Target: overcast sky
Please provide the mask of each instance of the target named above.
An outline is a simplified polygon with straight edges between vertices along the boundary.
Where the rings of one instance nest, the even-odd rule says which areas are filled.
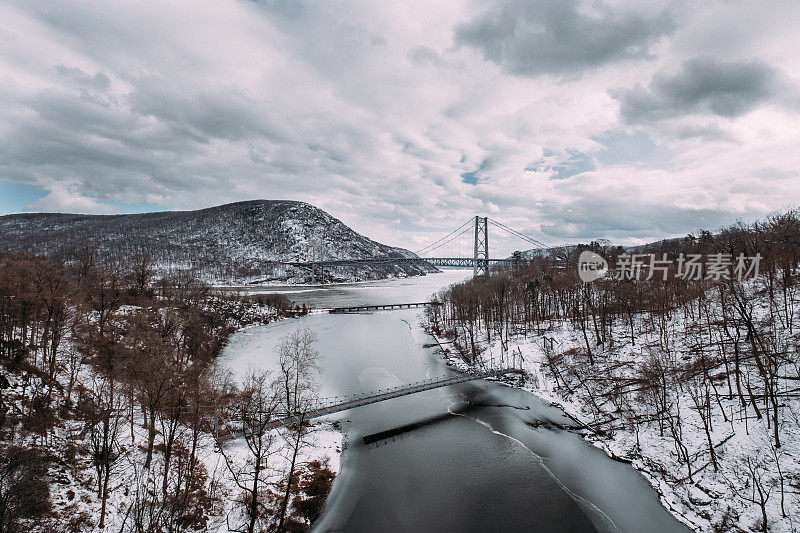
[[[299,199],[316,205],[376,240],[416,249],[476,214],[485,214],[550,244],[602,238],[630,244],[751,219],[794,204],[800,196],[800,37],[800,1],[616,2],[562,0],[393,2],[182,0],[165,2],[4,0],[0,7],[0,212],[39,211],[110,213],[199,208],[246,199]]]

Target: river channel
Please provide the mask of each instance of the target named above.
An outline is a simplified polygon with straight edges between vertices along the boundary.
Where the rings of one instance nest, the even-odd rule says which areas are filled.
[[[339,472],[321,518],[313,526],[317,532],[544,532],[577,531],[667,532],[688,530],[661,506],[657,495],[644,478],[629,465],[612,460],[568,428],[575,423],[560,411],[526,392],[496,383],[477,380],[366,406],[330,416],[341,421],[347,444]],[[321,396],[345,395],[389,387],[453,373],[434,348],[426,347],[434,341],[420,328],[420,308],[352,314],[316,313],[300,318],[249,328],[232,336],[222,361],[240,375],[249,367],[272,366],[273,349],[281,337],[300,327],[308,326],[319,334],[318,348],[322,354]],[[463,270],[406,279],[322,287],[281,287],[245,290],[283,293],[296,302],[318,308],[425,301],[430,294],[472,274]]]

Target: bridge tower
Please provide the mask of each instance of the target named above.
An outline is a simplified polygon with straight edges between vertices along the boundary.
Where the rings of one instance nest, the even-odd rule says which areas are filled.
[[[489,266],[488,261],[489,257],[488,242],[488,226],[487,217],[482,217],[475,215],[474,240],[473,273],[474,277],[481,275],[489,275]]]

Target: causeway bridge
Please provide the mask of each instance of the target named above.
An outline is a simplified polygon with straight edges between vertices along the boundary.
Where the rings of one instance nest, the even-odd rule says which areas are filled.
[[[414,303],[403,303],[389,304],[367,305],[361,305],[357,306],[332,308],[327,311],[332,314],[343,313],[356,313],[364,311],[387,310],[417,308],[424,307],[430,305],[442,305],[441,302],[418,302]]]
[[[452,376],[442,376],[386,389],[366,392],[350,396],[340,396],[329,398],[320,398],[307,407],[304,412],[290,413],[281,413],[266,426],[269,431],[292,425],[316,418],[362,406],[385,401],[425,391],[461,383],[510,374],[523,374],[522,370],[511,368],[487,369],[470,371]],[[247,433],[247,429],[240,419],[240,425],[229,438],[233,438]],[[214,430],[215,436],[219,439],[217,423],[215,419]]]

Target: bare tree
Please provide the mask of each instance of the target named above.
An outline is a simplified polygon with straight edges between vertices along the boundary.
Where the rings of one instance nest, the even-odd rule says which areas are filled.
[[[734,493],[744,500],[758,505],[762,515],[761,525],[761,531],[768,532],[768,518],[766,507],[774,487],[774,481],[768,476],[769,466],[765,457],[761,455],[757,456],[745,456],[733,471],[732,477],[725,479]]]
[[[243,524],[229,524],[230,530],[251,533],[256,532],[256,525],[261,521],[266,520],[270,511],[265,504],[266,493],[268,489],[273,468],[269,459],[278,452],[277,444],[278,434],[271,430],[281,404],[280,394],[268,372],[250,372],[244,380],[242,391],[235,400],[232,408],[234,416],[241,421],[241,430],[247,453],[243,460],[239,460],[220,441],[220,450],[235,484],[242,492],[242,498],[238,500],[242,507],[246,519]]]
[[[39,518],[48,513],[51,507],[49,486],[46,478],[47,470],[47,460],[40,450],[18,446],[10,446],[6,448],[0,448],[0,533],[10,533],[23,530],[21,525],[24,520]]]
[[[719,470],[718,461],[711,434],[711,406],[708,380],[702,379],[702,377],[695,376],[689,383],[688,390],[693,403],[702,423],[707,443],[710,459],[715,472]]]
[[[280,372],[276,381],[282,389],[281,401],[287,413],[299,416],[301,421],[291,426],[284,436],[291,451],[290,464],[286,479],[286,485],[280,508],[277,530],[280,532],[284,531],[288,506],[296,469],[298,454],[304,443],[303,437],[309,426],[302,420],[317,394],[316,375],[319,371],[320,353],[313,347],[318,338],[313,331],[303,327],[283,338],[277,348],[279,358]]]
[[[100,518],[97,526],[102,529],[105,525],[106,510],[109,493],[109,485],[112,474],[120,456],[118,436],[121,423],[122,403],[115,381],[107,377],[96,377],[86,390],[82,402],[79,406],[79,410],[89,430],[89,451],[96,474],[96,484],[97,494],[101,501]]]

